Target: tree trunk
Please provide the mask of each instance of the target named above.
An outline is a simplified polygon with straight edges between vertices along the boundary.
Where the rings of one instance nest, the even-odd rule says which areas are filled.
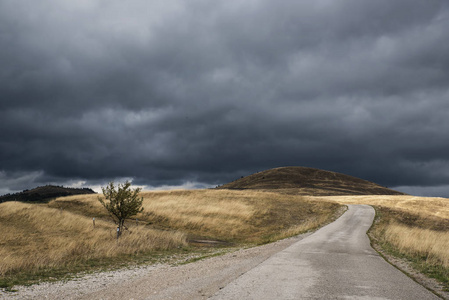
[[[124,228],[124,220],[119,220],[119,229],[118,236],[121,236]]]

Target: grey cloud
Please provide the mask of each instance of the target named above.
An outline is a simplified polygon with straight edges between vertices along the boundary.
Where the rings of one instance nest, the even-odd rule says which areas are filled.
[[[152,186],[219,184],[256,171],[284,165],[301,165],[338,171],[390,186],[422,186],[445,185],[449,179],[447,129],[449,66],[449,5],[444,1],[310,1],[227,1],[212,3],[200,0],[188,2],[100,1],[63,2],[47,0],[37,4],[21,1],[1,1],[0,6],[0,57],[3,66],[0,72],[0,168],[4,178],[1,189],[26,188],[37,182],[85,182],[97,185],[113,178],[133,178],[136,184]],[[37,176],[29,180],[27,173]]]

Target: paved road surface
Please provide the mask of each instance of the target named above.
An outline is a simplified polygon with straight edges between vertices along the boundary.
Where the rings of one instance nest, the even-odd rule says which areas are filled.
[[[405,299],[410,300],[439,299],[439,298],[409,278],[384,260],[371,248],[366,232],[372,224],[375,213],[372,207],[364,205],[349,205],[348,211],[336,221],[271,257],[261,264],[241,276],[229,284],[210,299],[363,299]]]

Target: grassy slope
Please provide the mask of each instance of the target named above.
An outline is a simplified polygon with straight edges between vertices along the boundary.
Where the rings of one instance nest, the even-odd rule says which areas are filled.
[[[313,219],[320,219],[321,215],[326,218],[334,212],[339,206],[327,201],[319,201],[307,200],[300,196],[286,195],[271,192],[251,191],[207,190],[148,192],[142,193],[144,211],[136,218],[150,228],[166,230],[176,230],[184,232],[190,237],[199,237],[226,241],[236,243],[259,243],[264,242],[265,238],[281,231]],[[105,211],[94,197],[68,197],[57,199],[49,203],[49,207],[62,208],[75,213],[106,218]]]
[[[17,202],[8,202],[0,205],[0,226],[3,232],[0,238],[0,285],[9,286],[20,277],[31,278],[23,275],[29,274],[34,278],[33,274],[45,272],[53,276],[53,269],[65,270],[70,272],[88,261],[98,261],[133,254],[144,254],[151,251],[166,250],[186,245],[186,238],[184,234],[176,232],[163,232],[141,226],[134,226],[132,233],[126,232],[118,243],[115,238],[115,225],[107,220],[97,219],[94,228],[92,219],[87,216],[49,207],[42,204],[28,204]]]
[[[27,204],[15,202],[0,203],[0,225],[8,233],[0,236],[0,285],[9,286],[15,283],[23,283],[43,275],[54,277],[61,273],[77,271],[90,265],[101,265],[150,256],[159,251],[176,252],[180,249],[196,250],[187,244],[187,239],[203,239],[222,240],[236,244],[259,244],[302,232],[321,225],[329,220],[340,206],[333,202],[308,200],[303,197],[276,193],[254,191],[196,190],[194,191],[152,192],[143,192],[145,211],[137,216],[138,222],[134,220],[127,223],[129,229],[117,244],[115,237],[115,226],[97,200],[97,195],[81,195],[58,198],[46,204]],[[94,229],[92,217],[96,218],[96,225]]]

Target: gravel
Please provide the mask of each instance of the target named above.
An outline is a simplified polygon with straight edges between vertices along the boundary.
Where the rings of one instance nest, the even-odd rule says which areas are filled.
[[[0,291],[0,299],[207,299],[236,278],[258,265],[274,254],[302,239],[309,234],[305,234],[261,246],[244,249],[238,249],[220,256],[216,256],[190,263],[178,265],[162,264],[155,264],[111,271],[84,275],[69,281],[47,282],[29,286],[15,286],[16,292],[10,292]]]

